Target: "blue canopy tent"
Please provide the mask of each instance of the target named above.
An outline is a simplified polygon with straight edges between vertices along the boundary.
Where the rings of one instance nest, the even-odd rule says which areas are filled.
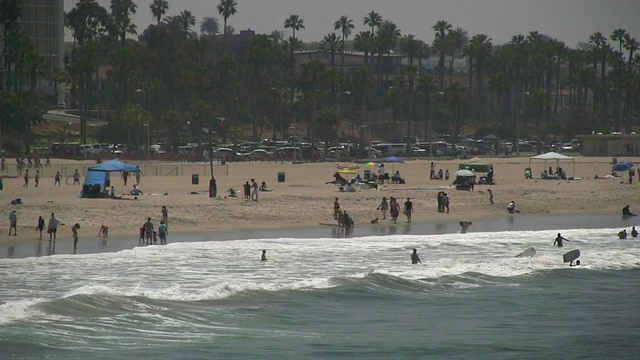
[[[81,193],[81,197],[101,197],[104,192],[109,185],[107,182],[107,173],[112,172],[120,172],[124,171],[131,172],[142,172],[138,167],[122,162],[117,159],[113,159],[88,168],[88,172],[87,172]]]

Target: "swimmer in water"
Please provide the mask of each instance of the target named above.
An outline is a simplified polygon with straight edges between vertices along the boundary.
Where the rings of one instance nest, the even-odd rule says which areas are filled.
[[[413,252],[411,255],[411,260],[412,264],[416,264],[421,263],[420,259],[417,253],[417,248],[416,250],[414,247]]]

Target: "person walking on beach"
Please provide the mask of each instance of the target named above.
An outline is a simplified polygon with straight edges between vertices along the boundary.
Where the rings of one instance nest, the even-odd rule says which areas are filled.
[[[333,204],[334,216],[334,220],[338,220],[339,216],[341,211],[340,210],[339,198],[337,197],[336,196]]]
[[[166,223],[163,222],[165,221],[161,221],[161,222],[158,229],[158,233],[160,240],[160,244],[162,245],[166,244],[167,232],[167,228]]]
[[[75,169],[73,176],[73,185],[80,185],[80,175],[77,169]]]
[[[54,180],[54,188],[56,185],[57,184],[59,188],[61,185],[61,175],[59,171],[55,173]]]
[[[162,221],[168,229],[168,210],[166,206],[162,206],[161,214],[162,216]]]
[[[55,218],[55,214],[51,212],[51,216],[48,223],[47,231],[49,234],[50,238],[49,242],[53,240],[55,243],[56,237],[57,228],[59,224],[59,220]]]
[[[557,247],[563,247],[563,241],[569,242],[569,240],[568,240],[561,235],[561,233],[558,233],[556,239],[555,239],[553,244],[554,246],[557,245]]]
[[[24,182],[23,186],[26,187],[28,187],[30,175],[29,177],[29,169],[25,169],[24,178]]]
[[[34,183],[36,188],[37,188],[39,183],[40,177],[39,170],[36,170],[36,173],[34,179]]]
[[[267,261],[266,252],[266,250],[262,250],[261,261]]]
[[[397,219],[399,215],[399,205],[397,201],[394,197],[390,197],[390,212],[392,219],[394,223],[397,223]]]
[[[386,220],[386,215],[389,209],[389,204],[387,201],[386,197],[384,197],[383,196],[382,201],[378,207],[377,206],[377,210],[379,210],[382,212],[383,220]]]
[[[123,185],[125,186],[127,185],[128,177],[129,177],[129,173],[127,171],[123,171],[122,173]]]
[[[430,164],[430,172],[429,179],[432,180],[434,179],[435,175],[435,164],[436,163],[432,162]]]
[[[253,179],[251,179],[251,187],[252,191],[251,195],[251,199],[255,201],[258,201],[258,186],[257,182]]]
[[[494,197],[491,189],[488,189],[487,191],[489,194],[489,200],[491,205],[494,205],[493,197]]]
[[[244,191],[244,200],[249,200],[251,195],[251,186],[249,183],[249,181],[245,181],[247,182],[243,185]]]
[[[76,223],[72,228],[72,236],[74,244],[74,250],[77,250],[78,236],[78,229],[80,229],[80,227],[79,223]]]
[[[42,233],[44,229],[45,224],[45,220],[41,217],[43,216],[39,216],[37,224],[36,230],[39,231],[39,240],[42,240]]]
[[[404,204],[404,214],[406,215],[408,223],[411,223],[411,219],[413,211],[413,205],[409,198],[407,198],[407,200]]]
[[[139,185],[140,185],[140,182],[141,172],[138,165],[137,167],[136,165],[137,171],[135,173],[136,180],[136,184]]]
[[[10,213],[9,218],[10,226],[8,235],[11,236],[12,228],[14,231],[14,236],[17,236],[17,214],[15,210],[14,210]]]
[[[217,196],[217,186],[215,178],[212,176],[209,183],[209,197],[212,198],[216,198]]]
[[[147,221],[144,225],[145,229],[145,232],[146,244],[149,245],[151,244],[153,239],[154,227],[150,217],[149,217]]]
[[[416,250],[414,247],[413,252],[411,255],[411,263],[414,264],[421,264],[421,261],[417,253],[417,248]]]

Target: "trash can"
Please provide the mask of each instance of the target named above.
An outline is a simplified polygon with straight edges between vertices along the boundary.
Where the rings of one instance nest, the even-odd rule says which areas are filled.
[[[222,159],[224,160],[221,160],[221,165],[226,165],[226,160]]]
[[[3,180],[4,179],[0,178],[0,190],[3,190]]]
[[[192,185],[198,185],[199,183],[199,174],[192,174]]]
[[[278,172],[278,182],[285,182],[285,173],[283,172]]]
[[[364,170],[364,180],[368,181],[369,180],[371,179],[371,170]]]

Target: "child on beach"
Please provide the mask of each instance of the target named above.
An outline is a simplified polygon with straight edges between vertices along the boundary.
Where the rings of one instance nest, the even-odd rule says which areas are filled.
[[[37,225],[36,230],[39,231],[39,240],[42,240],[42,233],[44,229],[45,224],[45,220],[41,217],[43,216],[39,216]]]
[[[160,243],[161,245],[166,244],[167,228],[166,224],[162,221],[161,222],[159,226],[158,231],[158,232],[160,239]]]
[[[145,235],[145,226],[143,223],[143,225],[139,230],[139,245],[144,245]]]
[[[72,228],[72,236],[74,243],[74,250],[77,250],[78,236],[78,229],[80,229],[80,227],[79,223],[76,223]]]

